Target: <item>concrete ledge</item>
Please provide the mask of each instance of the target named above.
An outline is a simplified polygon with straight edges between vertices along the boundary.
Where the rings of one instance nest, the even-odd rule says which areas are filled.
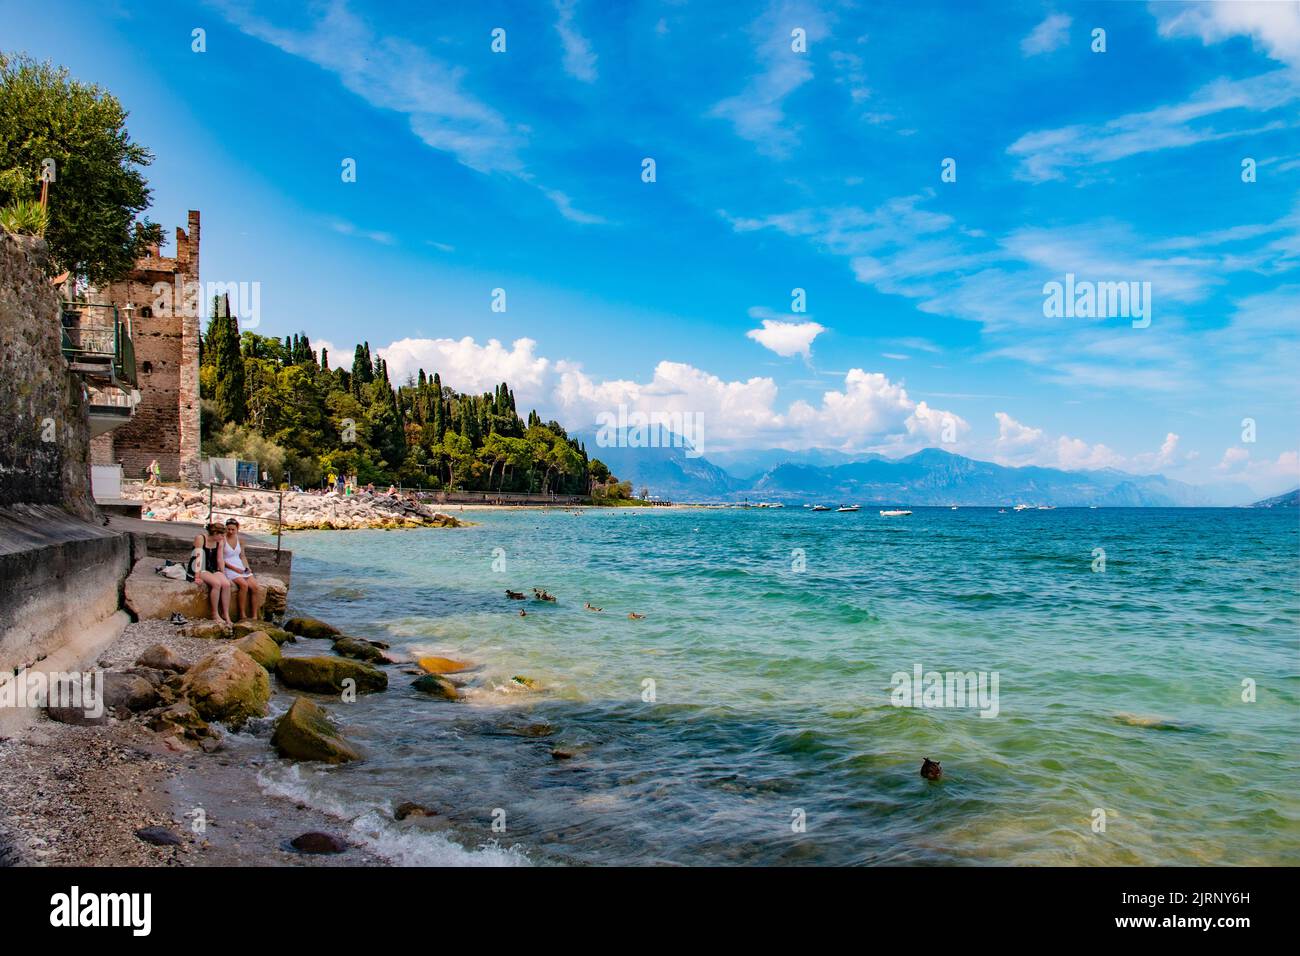
[[[131,539],[103,527],[76,519],[59,507],[21,504],[0,509],[0,629],[0,668],[10,670],[29,665],[76,641],[116,614],[120,606],[121,588],[131,564]]]

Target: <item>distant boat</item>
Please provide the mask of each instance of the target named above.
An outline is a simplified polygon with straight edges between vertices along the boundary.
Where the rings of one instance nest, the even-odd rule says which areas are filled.
[[[813,507],[811,504],[805,503],[802,507],[807,509],[811,509]]]
[[[907,516],[912,514],[912,511],[908,510],[882,510],[879,512],[880,516],[886,516],[890,517],[897,516]]]
[[[1032,506],[1025,504],[1018,504],[1014,507],[1014,511],[1018,512],[1031,509]]]
[[[1040,505],[1036,510],[1055,510],[1055,506],[1044,505]]]
[[[836,509],[839,512],[855,512],[860,510],[860,506],[856,505],[842,505]]]
[[[1096,505],[1090,505],[1089,508],[1093,510],[1095,510],[1099,507]]]
[[[818,504],[813,506],[811,510],[814,511],[829,511],[832,509],[828,506]]]
[[[1005,514],[1007,513],[1005,509],[999,509],[999,514]]]
[[[950,510],[954,511],[959,510],[958,507],[959,506],[951,506]]]

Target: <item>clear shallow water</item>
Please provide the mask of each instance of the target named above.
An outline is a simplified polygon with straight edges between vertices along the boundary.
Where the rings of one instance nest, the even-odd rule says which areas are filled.
[[[437,654],[476,662],[464,703],[435,702],[409,690],[410,676],[390,667],[390,691],[330,708],[369,760],[342,768],[278,765],[263,773],[263,787],[357,820],[356,833],[400,862],[552,863],[1089,864],[1300,863],[1300,764],[1295,753],[1300,697],[1297,517],[1280,511],[1080,509],[998,514],[996,509],[922,509],[902,518],[786,510],[627,510],[466,513],[478,526],[455,530],[294,534],[293,607],[412,655]],[[982,720],[977,709],[897,708],[890,703],[891,676],[924,670],[999,672],[999,715]],[[396,826],[383,819],[405,799],[436,807],[440,817]],[[536,584],[559,596],[558,604],[508,601],[505,588],[528,592]],[[917,774],[924,755],[942,761],[946,776],[935,784]],[[1258,701],[1241,702],[1242,679],[1258,681]],[[1106,833],[1091,831],[1094,809],[1107,810]],[[324,642],[302,642],[291,653],[328,652]],[[517,673],[540,682],[536,692],[510,682]],[[1097,546],[1106,551],[1105,573],[1091,570]],[[655,703],[642,701],[645,679],[655,681]],[[491,829],[497,809],[505,811],[506,832]],[[792,832],[795,811],[806,816],[806,832]],[[528,736],[528,726],[552,727],[547,737]],[[575,752],[569,761],[552,758],[553,747]]]

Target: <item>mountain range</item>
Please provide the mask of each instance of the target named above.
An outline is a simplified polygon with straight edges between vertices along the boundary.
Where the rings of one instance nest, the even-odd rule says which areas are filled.
[[[658,447],[611,447],[590,433],[574,436],[586,441],[589,456],[602,460],[618,478],[631,481],[637,494],[646,487],[652,495],[680,502],[714,502],[765,501],[788,503],[1001,506],[1023,503],[1033,505],[1128,507],[1200,506],[1244,503],[1249,500],[1239,489],[1202,488],[1158,475],[1135,475],[1112,469],[1072,471],[1036,466],[1011,467],[973,459],[931,447],[895,460],[872,454],[837,462],[842,453],[819,450],[809,456],[778,450],[719,456],[746,477],[739,477],[703,456],[689,457],[682,441],[661,441]],[[767,467],[755,473],[751,469],[766,462]]]

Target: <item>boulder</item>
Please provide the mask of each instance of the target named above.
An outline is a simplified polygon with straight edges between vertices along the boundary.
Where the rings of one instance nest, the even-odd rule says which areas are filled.
[[[386,673],[364,663],[337,657],[316,656],[312,657],[282,657],[277,669],[281,681],[291,688],[320,693],[338,694],[344,690],[344,680],[352,679],[358,692],[370,692],[385,690],[388,682]]]
[[[51,681],[45,701],[46,716],[57,722],[81,726],[98,726],[108,723],[108,711],[102,699],[96,696],[101,692],[97,680],[85,681],[76,676]]]
[[[236,639],[242,638],[252,633],[264,631],[266,627],[266,622],[252,619],[243,619],[235,622],[231,632],[231,636]]]
[[[188,619],[196,620],[208,617],[210,610],[207,586],[201,584],[167,578],[155,572],[165,562],[160,557],[145,557],[136,562],[125,583],[124,596],[126,605],[140,620],[153,619],[168,620],[173,613],[179,613]]]
[[[285,629],[293,634],[309,638],[326,639],[332,640],[342,635],[339,629],[327,623],[314,618],[306,617],[296,617],[285,622]]]
[[[431,656],[419,658],[418,665],[428,674],[445,674],[456,673],[470,669],[473,665],[468,663],[442,657]]]
[[[436,816],[437,812],[427,807],[413,802],[407,801],[398,805],[394,812],[394,820],[401,821],[413,817],[423,817]]]
[[[133,712],[146,710],[156,705],[159,699],[159,692],[150,681],[141,675],[115,672],[104,672],[103,677],[103,694],[104,706],[111,711],[117,711],[120,707]]]
[[[135,830],[135,836],[145,842],[157,846],[178,846],[183,843],[182,839],[172,831],[163,827],[152,826]]]
[[[184,672],[188,667],[173,649],[163,644],[154,644],[144,650],[139,656],[135,662],[137,666],[163,671],[169,671],[179,673]]]
[[[193,706],[186,702],[180,701],[153,713],[148,723],[149,728],[167,737],[178,741],[215,742],[219,741],[219,734],[203,720]]]
[[[265,595],[262,612],[267,621],[272,620],[284,614],[287,608],[287,585],[280,579],[263,574],[256,574],[256,580],[265,587]]]
[[[216,621],[201,621],[190,624],[181,631],[186,636],[201,639],[212,639],[216,640],[229,638],[232,634],[231,630],[221,623]]]
[[[282,645],[286,643],[297,643],[297,637],[288,631],[268,624],[264,624],[261,630],[278,645]]]
[[[388,659],[379,648],[364,640],[352,637],[343,637],[334,642],[333,649],[336,654],[375,664],[389,663]]]
[[[245,652],[266,669],[273,672],[280,661],[281,656],[280,647],[266,633],[258,631],[249,634],[235,641],[232,646]]]
[[[432,674],[427,674],[413,681],[412,687],[424,694],[446,700],[455,700],[459,698],[459,694],[455,686],[448,680],[440,675]]]
[[[330,834],[319,832],[307,832],[290,841],[292,847],[303,853],[314,854],[338,854],[346,851],[348,845],[340,838]]]
[[[219,647],[202,658],[186,673],[182,689],[202,719],[223,721],[233,726],[238,726],[251,717],[263,716],[267,713],[270,694],[270,683],[265,669],[247,653],[233,646],[227,645]]]
[[[360,754],[355,747],[341,737],[321,707],[307,698],[298,697],[290,708],[276,723],[271,743],[282,757],[296,760],[341,763],[360,759]]]

